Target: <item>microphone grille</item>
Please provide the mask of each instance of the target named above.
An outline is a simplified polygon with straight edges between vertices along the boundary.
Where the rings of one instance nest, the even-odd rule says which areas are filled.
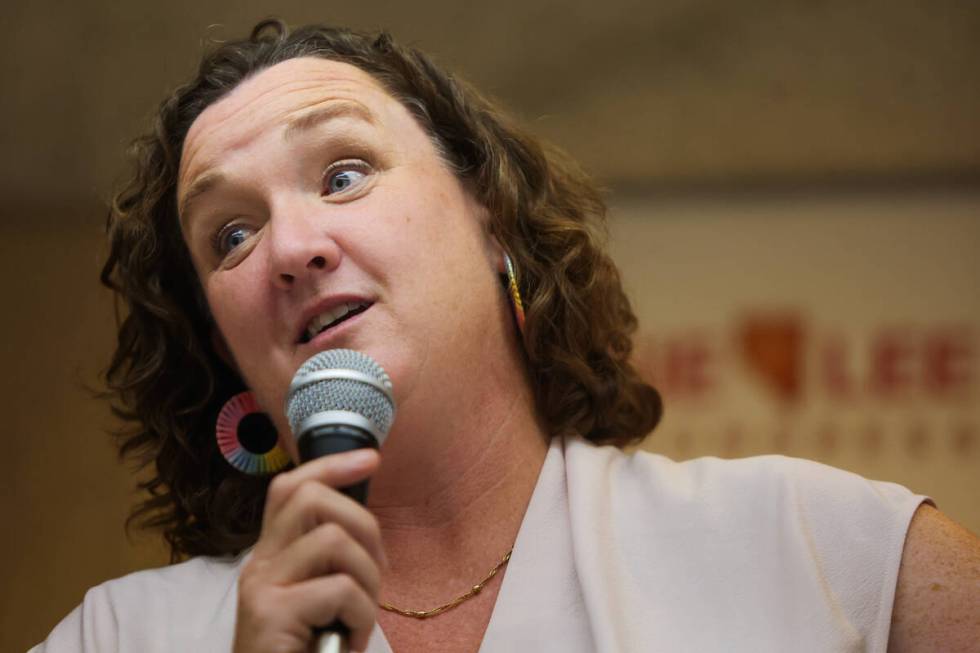
[[[304,420],[315,414],[328,411],[346,411],[356,413],[370,420],[381,435],[387,435],[394,418],[395,407],[391,393],[392,385],[389,377],[382,367],[370,357],[360,352],[348,349],[334,349],[321,352],[308,359],[295,374],[286,403],[286,415],[292,430],[298,436],[297,430]],[[370,379],[343,378],[345,371],[366,375]],[[336,372],[339,378],[329,378],[330,374],[314,374],[323,372]]]

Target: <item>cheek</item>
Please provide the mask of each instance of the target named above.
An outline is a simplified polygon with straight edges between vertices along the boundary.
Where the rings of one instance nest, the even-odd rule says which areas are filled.
[[[243,288],[236,288],[236,284],[220,281],[209,284],[205,293],[211,312],[218,327],[236,361],[240,361],[243,357],[243,342],[248,342],[250,334],[254,334],[258,325],[254,324],[249,325],[245,317],[252,312],[249,303],[252,298]]]
[[[233,268],[213,271],[202,279],[202,287],[212,315],[237,362],[243,363],[248,353],[242,346],[262,337],[267,328],[267,320],[261,320],[256,317],[271,315],[268,310],[261,310],[263,304],[267,305],[271,299],[267,285],[261,282],[265,271],[260,251],[252,251],[246,258]]]
[[[255,394],[260,404],[277,422],[278,405],[274,393],[275,387],[274,376],[268,372],[274,367],[268,359],[271,339],[267,320],[255,319],[259,315],[269,315],[270,311],[261,307],[263,299],[259,293],[249,289],[249,285],[230,278],[212,280],[206,287],[205,293],[214,319],[231,359],[228,363],[242,376],[243,381]]]

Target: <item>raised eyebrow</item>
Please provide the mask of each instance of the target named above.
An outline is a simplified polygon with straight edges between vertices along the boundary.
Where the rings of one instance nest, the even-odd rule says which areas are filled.
[[[288,140],[303,132],[314,128],[323,123],[334,119],[347,117],[358,119],[373,125],[377,125],[377,120],[373,113],[364,105],[359,102],[348,100],[342,101],[333,101],[306,112],[290,120],[287,124],[283,133],[283,139]]]
[[[348,100],[331,102],[304,113],[292,119],[287,123],[283,135],[283,140],[288,140],[329,120],[345,117],[351,117],[359,119],[373,125],[377,125],[377,120],[372,112],[365,106],[359,102]],[[190,186],[178,202],[178,214],[180,222],[184,223],[187,213],[195,200],[226,181],[224,176],[220,172],[212,171],[199,176]]]
[[[203,195],[225,182],[225,177],[222,173],[215,171],[211,171],[203,174],[195,179],[188,189],[178,201],[178,215],[180,223],[186,228],[185,220],[188,212],[194,201],[198,199]]]

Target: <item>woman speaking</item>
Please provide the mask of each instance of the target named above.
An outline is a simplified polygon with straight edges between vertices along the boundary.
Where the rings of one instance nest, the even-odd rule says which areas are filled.
[[[134,518],[163,531],[176,564],[100,584],[34,651],[49,652],[175,651],[306,652],[332,632],[346,632],[352,651],[393,651],[973,651],[980,634],[980,544],[908,490],[805,461],[777,457],[679,462],[619,449],[644,437],[661,417],[660,399],[628,363],[636,320],[603,244],[605,209],[595,185],[569,160],[517,128],[498,108],[415,50],[381,37],[316,26],[293,30],[266,20],[246,40],[225,43],[204,58],[196,77],[162,103],[152,132],[135,142],[135,174],[113,203],[108,228],[110,252],[102,277],[126,306],[107,376],[116,411],[130,425],[121,448],[154,470]],[[398,408],[389,432],[375,423],[384,445],[305,460],[286,412],[292,379],[306,362],[334,349],[360,352]],[[343,491],[368,479],[371,489],[364,506]]]

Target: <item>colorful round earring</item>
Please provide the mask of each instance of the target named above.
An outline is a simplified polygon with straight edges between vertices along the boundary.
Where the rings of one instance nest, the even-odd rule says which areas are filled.
[[[276,473],[289,464],[289,456],[279,445],[277,432],[269,417],[261,410],[254,396],[249,390],[233,396],[224,404],[219,413],[216,424],[216,436],[219,449],[228,463],[242,472],[253,475],[267,475]]]
[[[508,279],[508,293],[514,313],[519,331],[523,338],[525,327],[525,315],[523,305],[518,286],[518,280],[515,267],[511,258],[507,253],[503,253],[504,261]]]

